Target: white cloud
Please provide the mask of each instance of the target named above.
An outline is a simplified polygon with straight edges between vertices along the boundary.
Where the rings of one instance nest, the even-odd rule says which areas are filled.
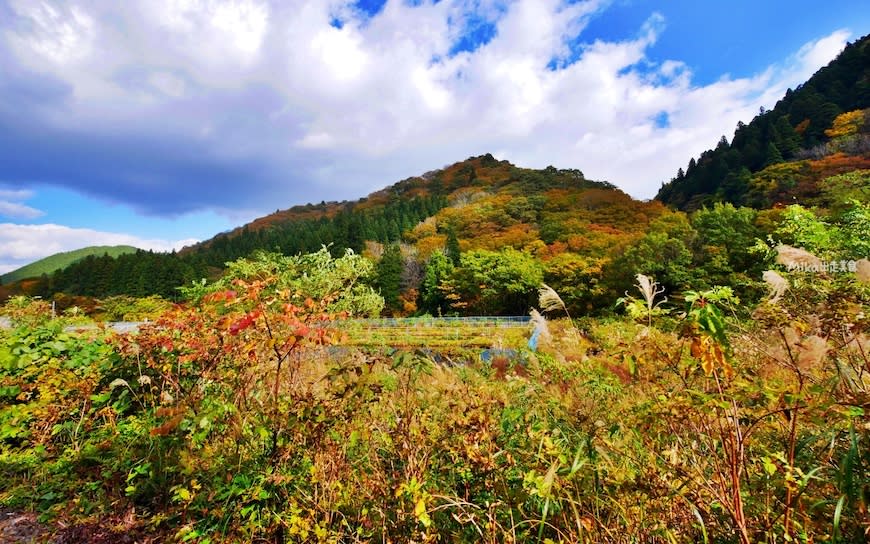
[[[46,213],[42,211],[20,203],[0,200],[0,216],[15,218],[31,219],[42,216]]]
[[[240,1],[217,3],[211,17],[211,22],[214,27],[227,35],[237,49],[247,54],[252,54],[258,51],[261,45],[267,25],[269,14],[268,6],[255,2]]]
[[[637,197],[649,197],[691,157],[714,145],[722,134],[730,136],[739,120],[749,121],[762,105],[770,108],[786,89],[802,82],[841,50],[850,34],[842,30],[802,46],[792,57],[750,78],[724,78],[709,85],[694,85],[690,70],[678,59],[650,59],[647,51],[665,29],[661,16],[653,12],[632,40],[606,42],[582,34],[591,16],[608,6],[604,0],[567,3],[556,0],[447,0],[415,6],[400,0],[390,0],[375,18],[363,18],[348,0],[301,0],[294,2],[247,0],[148,0],[75,4],[20,0],[11,7],[26,24],[0,29],[20,65],[70,86],[73,94],[34,113],[45,126],[65,134],[103,134],[134,139],[149,135],[161,145],[117,152],[149,157],[117,173],[113,197],[138,206],[143,188],[159,196],[148,202],[179,202],[178,187],[190,188],[190,207],[252,207],[266,211],[302,202],[358,197],[407,176],[490,150],[521,166],[580,167],[588,177],[609,180]],[[216,190],[212,176],[191,174],[189,169],[141,172],[142,165],[182,163],[164,150],[189,149],[196,166],[238,164],[244,173]],[[493,40],[475,51],[449,55],[472,11],[497,26]],[[99,189],[90,176],[71,170],[69,175],[40,181]],[[654,119],[666,113],[669,125],[659,128]],[[329,25],[334,16],[344,21],[341,29]]]
[[[16,190],[0,189],[0,217],[5,217],[19,219],[33,219],[45,215],[43,211],[26,205],[21,202],[30,198],[33,196],[33,192],[29,190]]]
[[[34,194],[34,192],[30,190],[16,189],[0,189],[0,199],[5,200],[14,200],[18,201],[30,199]]]
[[[361,40],[359,34],[352,31],[350,27],[339,29],[332,27],[328,27],[323,29],[313,37],[310,43],[311,50],[315,57],[319,57],[324,66],[333,77],[336,84],[346,83],[358,78],[366,67],[369,58],[368,54],[361,49]]]
[[[74,62],[88,55],[93,37],[94,21],[86,12],[76,6],[67,7],[47,2],[36,2],[28,0],[14,0],[11,7],[31,22],[28,33],[12,35],[13,43],[20,48],[29,48],[43,60],[57,65]]]
[[[10,223],[1,223],[0,228],[0,273],[5,273],[37,260],[56,253],[70,251],[89,246],[101,246],[128,245],[147,250],[162,251],[172,251],[199,242],[194,239],[173,240],[145,239],[127,234],[99,231],[91,229],[75,228],[54,224],[27,225]]]

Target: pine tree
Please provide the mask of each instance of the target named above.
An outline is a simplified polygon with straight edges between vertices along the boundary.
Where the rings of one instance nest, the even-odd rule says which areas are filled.
[[[780,151],[775,143],[772,141],[768,143],[767,152],[765,158],[765,166],[767,166],[783,162],[783,157]]]
[[[384,299],[385,303],[385,310],[397,310],[400,306],[401,283],[403,268],[403,261],[399,245],[395,243],[387,245],[384,249],[384,252],[376,268],[377,278],[377,284]]]
[[[458,238],[456,234],[455,230],[452,226],[447,229],[447,236],[445,252],[448,257],[455,266],[459,266],[461,255],[461,251]]]

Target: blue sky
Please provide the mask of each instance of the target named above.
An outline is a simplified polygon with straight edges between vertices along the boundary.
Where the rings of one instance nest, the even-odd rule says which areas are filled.
[[[845,44],[870,32],[870,12],[861,1],[713,2],[626,0],[415,0],[296,0],[152,0],[106,1],[0,0],[0,273],[50,254],[96,244],[128,243],[161,251],[181,247],[276,210],[311,201],[354,199],[404,178],[487,152],[522,166],[580,168],[589,178],[609,180],[638,198],[648,198],[680,167],[763,107],[771,107],[787,88],[798,85],[836,56]]]

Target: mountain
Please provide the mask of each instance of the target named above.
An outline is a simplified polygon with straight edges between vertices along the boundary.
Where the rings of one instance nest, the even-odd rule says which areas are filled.
[[[678,209],[693,210],[717,201],[763,208],[782,203],[801,202],[821,196],[825,178],[870,168],[870,66],[870,34],[848,45],[837,58],[814,74],[808,81],[793,90],[789,89],[773,109],[761,112],[748,124],[739,123],[730,144],[724,135],[717,146],[690,160],[686,170],[680,169],[674,178],[660,188],[656,199]]]
[[[507,247],[531,255],[538,263],[550,260],[572,273],[587,265],[594,270],[603,254],[641,236],[650,222],[667,210],[658,202],[638,202],[609,183],[586,179],[579,170],[521,168],[486,154],[400,181],[356,201],[309,204],[278,211],[199,244],[171,254],[138,251],[116,257],[89,256],[57,272],[45,282],[29,287],[33,293],[45,296],[60,292],[101,298],[121,294],[140,296],[155,294],[176,299],[177,287],[205,277],[218,277],[226,263],[262,249],[290,254],[315,251],[326,245],[335,256],[350,248],[379,262],[386,249],[400,242],[406,269],[402,291],[420,290],[421,277],[431,256],[436,252],[451,253],[456,262],[461,251],[498,251]]]
[[[30,278],[36,278],[45,274],[49,275],[89,256],[98,256],[107,255],[111,257],[117,257],[121,255],[136,252],[137,248],[125,245],[120,246],[92,246],[72,251],[59,253],[46,257],[5,274],[0,279],[4,284]]]
[[[298,206],[263,217],[234,230],[182,251],[183,256],[202,259],[212,266],[220,266],[226,261],[250,254],[254,249],[273,249],[289,254],[316,250],[330,244],[333,254],[342,254],[347,247],[361,253],[368,242],[387,243],[401,240],[427,218],[444,215],[460,237],[470,239],[482,238],[487,233],[494,234],[507,224],[518,211],[500,209],[514,196],[533,199],[525,205],[533,215],[546,204],[548,191],[570,191],[579,192],[594,189],[622,201],[632,199],[609,183],[587,180],[579,170],[561,170],[551,167],[541,170],[521,168],[487,154],[459,162],[442,169],[405,179],[353,202],[333,202]],[[490,206],[496,208],[501,217],[495,226],[484,230],[468,227],[448,210],[462,208],[467,215],[466,205],[483,199],[497,197],[496,201],[487,200]]]

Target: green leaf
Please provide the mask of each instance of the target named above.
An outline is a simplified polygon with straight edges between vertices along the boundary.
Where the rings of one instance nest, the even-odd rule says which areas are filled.
[[[764,469],[768,476],[772,475],[776,472],[777,468],[776,464],[772,461],[770,457],[765,456],[762,458]]]
[[[17,396],[21,391],[20,386],[16,385],[12,385],[8,386],[4,386],[0,387],[0,397],[8,397],[13,398]]]
[[[839,499],[836,506],[833,519],[833,529],[832,542],[836,543],[839,538],[839,530],[843,508],[846,500],[846,495],[842,495]]]

